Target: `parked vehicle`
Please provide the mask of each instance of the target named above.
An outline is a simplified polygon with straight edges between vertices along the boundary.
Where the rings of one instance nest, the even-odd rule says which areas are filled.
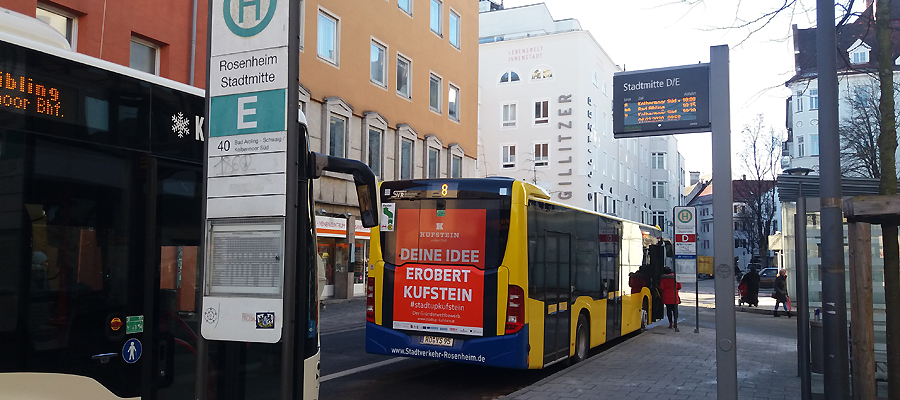
[[[777,276],[778,272],[778,268],[766,268],[759,272],[760,276],[760,288],[773,288],[774,284],[774,281]]]

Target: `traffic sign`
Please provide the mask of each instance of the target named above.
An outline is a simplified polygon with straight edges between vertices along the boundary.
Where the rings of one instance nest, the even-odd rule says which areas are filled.
[[[287,205],[290,191],[289,153],[307,149],[293,147],[287,142],[297,140],[296,103],[288,104],[289,93],[297,93],[296,64],[293,70],[289,67],[300,55],[289,50],[289,42],[296,43],[289,33],[291,19],[299,13],[297,0],[212,0],[210,4],[211,16],[210,54],[208,68],[209,112],[208,123],[210,140],[207,147],[206,218],[207,232],[203,308],[205,317],[200,332],[205,339],[273,343],[282,341],[285,293],[285,257],[292,247],[286,243],[285,225],[296,216]],[[257,315],[263,315],[264,324],[257,321]]]
[[[136,362],[140,359],[142,352],[142,346],[140,340],[133,338],[125,342],[123,346],[122,352],[122,356],[126,363],[132,364]]]
[[[696,211],[695,207],[675,207],[673,213],[675,217],[674,227],[675,251],[676,258],[696,258]]]
[[[212,25],[211,56],[216,56],[248,50],[288,46],[288,10],[289,2],[285,0],[212,0]]]

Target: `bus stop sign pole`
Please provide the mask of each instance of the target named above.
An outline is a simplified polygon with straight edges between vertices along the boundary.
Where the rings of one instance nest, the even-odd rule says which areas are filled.
[[[716,237],[722,240],[714,240],[715,288],[716,354],[717,376],[717,399],[737,399],[736,339],[735,322],[733,264],[733,243],[726,238],[733,237],[733,200],[731,172],[729,61],[729,48],[725,45],[710,47],[710,118],[712,135],[713,197],[713,229]]]

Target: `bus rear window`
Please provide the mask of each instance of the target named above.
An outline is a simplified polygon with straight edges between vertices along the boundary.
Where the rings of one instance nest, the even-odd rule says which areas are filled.
[[[408,263],[442,265],[468,265],[484,270],[498,267],[505,249],[508,232],[509,206],[501,207],[502,199],[414,199],[383,203],[383,213],[393,222],[381,227],[381,237],[384,261],[396,265],[403,265]]]

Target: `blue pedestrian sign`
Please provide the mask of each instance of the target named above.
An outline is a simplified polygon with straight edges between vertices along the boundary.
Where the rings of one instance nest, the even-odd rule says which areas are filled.
[[[127,363],[132,364],[138,361],[141,357],[142,349],[141,343],[137,338],[132,338],[125,342],[122,352],[122,357]]]

